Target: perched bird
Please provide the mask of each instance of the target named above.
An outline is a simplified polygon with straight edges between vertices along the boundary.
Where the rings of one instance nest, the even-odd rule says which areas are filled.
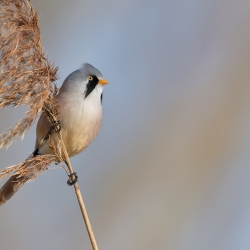
[[[62,136],[69,157],[76,155],[83,151],[91,142],[96,136],[101,126],[102,118],[102,108],[103,86],[108,83],[103,77],[100,71],[86,62],[81,68],[75,71],[68,76],[63,83],[56,98],[58,105],[58,113],[57,118],[60,123]],[[48,136],[52,126],[45,114],[42,113],[37,124],[35,149],[33,153],[30,157],[35,157],[38,155],[51,154],[53,153],[47,142]],[[0,205],[1,205],[11,198],[20,187],[16,185],[16,176],[14,175],[8,180],[0,190]]]

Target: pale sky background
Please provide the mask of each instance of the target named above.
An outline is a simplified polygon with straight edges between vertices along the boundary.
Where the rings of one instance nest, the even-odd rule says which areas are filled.
[[[246,0],[180,0],[132,1],[32,0],[34,7],[39,13],[43,45],[50,60],[59,66],[58,87],[68,74],[80,67],[83,62],[89,62],[98,68],[110,84],[105,86],[103,103],[104,113],[103,125],[100,134],[85,152],[73,158],[72,163],[79,177],[79,184],[100,250],[212,250],[250,250],[250,244],[250,28],[250,2]],[[26,185],[9,201],[0,208],[0,248],[4,250],[91,249],[90,244],[73,189],[66,185],[67,177],[63,170],[55,169],[44,173],[31,183]],[[18,163],[26,158],[33,150],[35,138],[35,127],[26,134],[24,141],[18,141],[9,149],[0,151],[1,168]],[[3,132],[22,117],[23,109],[0,110],[0,131]]]

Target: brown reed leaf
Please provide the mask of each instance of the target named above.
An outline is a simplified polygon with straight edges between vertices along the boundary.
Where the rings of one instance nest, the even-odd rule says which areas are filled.
[[[20,121],[13,127],[0,136],[0,148],[7,147],[15,140],[23,137],[27,130],[31,127],[38,115],[47,100],[51,108],[54,104],[47,98],[54,91],[51,85],[56,79],[57,68],[53,66],[45,56],[42,48],[37,14],[32,7],[29,0],[1,0],[0,3],[0,108],[11,106],[25,105],[29,107],[25,118]]]

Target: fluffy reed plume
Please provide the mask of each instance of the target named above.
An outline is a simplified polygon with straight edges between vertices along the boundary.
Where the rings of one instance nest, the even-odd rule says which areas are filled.
[[[24,184],[26,182],[28,182],[32,180],[38,176],[39,174],[48,169],[48,167],[51,163],[55,161],[56,158],[55,155],[39,155],[33,158],[28,158],[24,161],[20,163],[6,168],[0,172],[0,179],[4,178],[10,174],[11,172],[15,172],[14,174],[17,178],[16,186],[20,186]]]
[[[61,152],[61,145],[62,141],[54,140],[58,138],[52,137],[52,134],[48,134],[48,144],[52,150],[54,154],[52,155],[38,155],[35,157],[31,156],[22,162],[18,164],[8,167],[0,171],[0,180],[6,177],[12,172],[14,172],[13,176],[15,176],[16,180],[14,184],[17,189],[26,182],[30,182],[43,172],[48,169],[48,166],[53,162],[63,162],[64,158]],[[48,118],[52,125],[56,123],[57,107],[55,100],[56,95],[58,91],[57,87],[54,85],[54,92],[50,93],[46,100],[41,111],[46,113]],[[56,125],[54,131],[58,133],[59,129]]]
[[[23,137],[27,130],[31,127],[42,108],[48,96],[52,91],[51,82],[55,82],[56,78],[57,68],[50,64],[43,51],[41,44],[40,32],[37,14],[32,7],[29,0],[1,0],[0,3],[0,107],[25,105],[29,107],[25,118],[20,121],[12,128],[0,136],[0,148],[7,147],[15,140]]]
[[[56,116],[56,111],[57,107],[55,101],[57,90],[56,86],[52,84],[56,79],[57,68],[50,64],[43,51],[41,43],[40,31],[37,14],[32,7],[29,0],[1,0],[0,3],[0,108],[11,106],[27,105],[28,109],[26,113],[26,117],[18,122],[15,126],[0,136],[0,149],[4,147],[10,146],[13,141],[23,136],[32,125],[40,112],[42,111],[50,112]],[[35,178],[39,174],[45,170],[57,157],[50,154],[46,156],[40,156],[33,158],[29,158],[19,164],[12,166],[0,171],[0,180],[13,171],[17,179],[16,185],[20,185]],[[56,150],[56,147],[50,142],[51,147]],[[54,155],[58,155],[56,151]]]

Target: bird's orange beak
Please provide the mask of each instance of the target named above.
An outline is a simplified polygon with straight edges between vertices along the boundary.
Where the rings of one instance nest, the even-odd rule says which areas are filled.
[[[108,84],[108,81],[104,79],[100,79],[98,82],[99,84],[104,85]]]

